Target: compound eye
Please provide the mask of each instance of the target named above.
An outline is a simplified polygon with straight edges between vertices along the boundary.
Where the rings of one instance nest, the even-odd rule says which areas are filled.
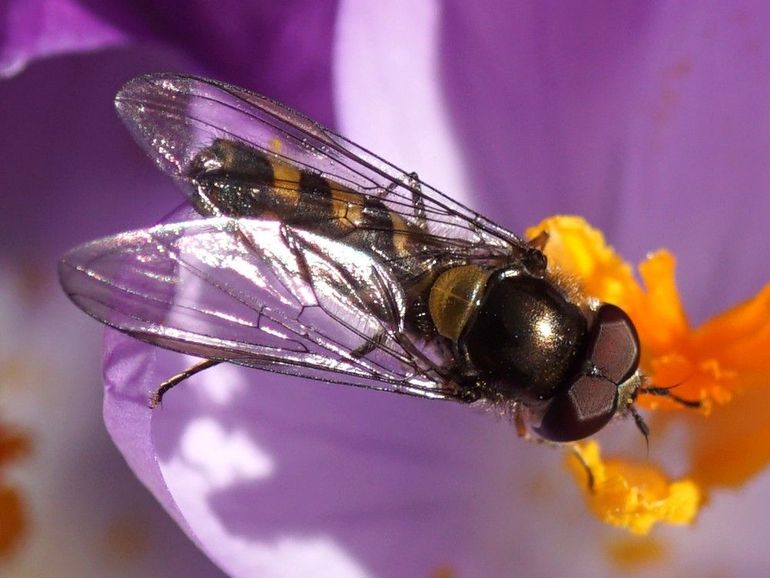
[[[614,305],[604,304],[598,309],[592,332],[592,337],[588,352],[588,358],[601,375],[615,384],[621,384],[632,376],[638,368],[640,355],[640,348],[638,336],[632,321],[623,310]]]
[[[568,389],[553,398],[543,416],[540,426],[533,429],[544,439],[557,442],[568,442],[585,438],[601,430],[611,419],[617,411],[618,399],[618,387],[600,376],[582,375]]]

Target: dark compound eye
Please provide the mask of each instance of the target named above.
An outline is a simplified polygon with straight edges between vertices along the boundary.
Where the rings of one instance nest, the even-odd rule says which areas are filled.
[[[569,302],[548,282],[542,279],[508,274],[503,271],[491,278],[476,317],[469,325],[461,340],[470,361],[500,394],[507,397],[537,399],[549,399],[576,370],[575,366],[583,357],[587,323],[580,309]]]
[[[609,422],[617,411],[618,397],[618,389],[615,384],[597,376],[582,375],[567,390],[554,397],[543,417],[541,424],[535,431],[546,440],[561,442],[575,441],[589,436],[599,431]]]
[[[545,439],[562,442],[578,440],[596,433],[610,421],[618,409],[618,386],[631,377],[638,368],[640,349],[637,333],[631,320],[620,308],[610,304],[604,304],[598,309],[591,331],[586,355],[588,362],[585,367],[591,373],[579,375],[567,389],[554,397],[543,416],[541,424],[535,431]]]
[[[595,368],[597,372],[610,381],[619,384],[631,377],[638,368],[640,353],[640,347],[637,333],[633,323],[624,311],[615,305],[603,304],[597,312],[592,330],[587,356]]]

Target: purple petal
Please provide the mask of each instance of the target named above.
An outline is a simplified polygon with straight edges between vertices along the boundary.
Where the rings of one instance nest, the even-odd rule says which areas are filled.
[[[335,47],[335,70],[334,85],[339,123],[339,132],[410,172],[416,170],[422,179],[449,194],[458,201],[471,205],[473,200],[464,164],[440,84],[440,56],[438,40],[441,29],[441,10],[436,2],[411,3],[402,0],[375,6],[347,1],[340,6]],[[405,10],[410,14],[407,26],[403,16]]]
[[[770,115],[766,104],[770,95],[770,38],[764,33],[770,22],[768,5],[756,2],[723,3],[709,8],[672,2],[600,2],[562,5],[533,2],[515,4],[491,1],[481,10],[470,10],[461,2],[448,3],[443,31],[443,81],[482,207],[506,225],[522,228],[552,213],[578,213],[599,226],[630,261],[657,247],[669,247],[679,259],[679,281],[688,311],[696,323],[753,294],[770,279],[770,262],[766,257],[766,224],[770,218]],[[768,553],[755,545],[766,524],[764,510],[770,490],[766,473],[737,497],[715,495],[692,531],[669,530],[651,544],[664,545],[666,571],[696,575],[719,568],[730,575],[760,575],[768,565]],[[560,540],[561,557],[608,564],[607,546],[612,537],[582,523],[582,551],[566,555]],[[739,552],[724,545],[724,528],[729,528]],[[641,567],[655,571],[651,561]]]
[[[316,2],[242,2],[238,0],[221,0],[214,5],[208,0],[170,0],[162,2],[140,2],[121,0],[108,0],[92,3],[93,10],[104,20],[112,23],[140,45],[160,45],[181,54],[210,76],[261,92],[295,107],[328,124],[332,123],[331,104],[329,100],[332,32],[337,4],[336,0],[324,0]]]
[[[182,201],[172,182],[156,171],[128,135],[114,111],[112,102],[115,93],[126,80],[150,67],[171,67],[176,60],[167,56],[139,56],[133,53],[117,51],[84,56],[41,61],[23,73],[0,83],[0,97],[3,109],[17,111],[3,118],[3,139],[0,148],[8,170],[3,174],[4,210],[0,218],[0,239],[5,250],[14,254],[34,254],[46,259],[45,267],[53,272],[57,259],[66,248],[93,238],[143,226],[160,218]]]
[[[328,97],[330,86],[331,37],[337,4],[336,0],[291,3],[267,2],[256,5],[233,0],[218,2],[214,10],[208,0],[153,2],[142,3],[111,0],[88,2],[73,0],[13,0],[0,8],[0,17],[4,17],[5,28],[0,39],[0,77],[14,74],[36,59],[59,54],[92,51],[118,45],[163,47],[195,64],[196,70],[207,69],[210,75],[265,93],[290,105],[300,107],[311,116],[328,124],[332,123],[331,105]]]
[[[0,9],[0,15],[4,28],[0,37],[0,77],[16,74],[33,60],[58,54],[98,50],[125,42],[126,38],[121,29],[100,16],[88,5],[77,0],[9,0]]]
[[[209,0],[175,0],[170,2],[150,2],[146,8],[151,13],[152,33],[162,40],[180,48],[215,77],[266,94],[301,110],[322,122],[329,124],[333,122],[330,94],[331,47],[337,0],[325,0],[310,2],[267,2],[251,3],[238,0],[222,0],[213,5]],[[129,11],[133,11],[134,2],[124,2]]]
[[[724,3],[710,10],[676,3],[601,2],[569,5],[490,1],[480,10],[470,10],[463,2],[449,2],[442,31],[444,84],[485,211],[491,209],[503,224],[521,229],[552,213],[578,213],[600,227],[626,256],[637,261],[649,250],[667,246],[679,257],[681,288],[695,322],[751,295],[770,277],[770,261],[761,257],[767,245],[764,230],[770,214],[770,146],[770,116],[767,105],[770,85],[762,80],[770,75],[770,39],[765,32],[770,21],[768,5],[755,2]]]
[[[129,463],[178,520],[227,573],[235,576],[273,575],[299,576],[313,568],[324,568],[329,576],[400,575],[429,575],[445,565],[469,575],[480,575],[483,564],[465,545],[472,541],[472,515],[464,505],[478,503],[477,488],[472,482],[481,470],[489,468],[486,455],[475,451],[473,440],[509,433],[508,427],[459,406],[391,396],[314,382],[305,382],[227,366],[212,369],[184,383],[165,397],[162,409],[146,410],[147,389],[191,362],[171,353],[156,352],[123,336],[111,335],[108,347],[108,396],[104,416],[118,444],[129,451]],[[150,449],[157,454],[158,465],[150,464],[142,453]]]
[[[7,169],[3,174],[3,210],[0,219],[0,240],[3,277],[3,307],[21,318],[14,324],[2,315],[3,336],[14,348],[0,347],[15,362],[33,367],[35,380],[29,388],[35,403],[16,416],[13,405],[4,401],[2,419],[23,426],[30,419],[42,429],[30,428],[34,449],[30,462],[45,458],[45,467],[29,470],[40,479],[30,481],[29,506],[35,517],[25,547],[19,555],[22,569],[27,549],[55,565],[61,576],[72,576],[80,567],[121,577],[129,574],[211,576],[218,572],[164,516],[158,516],[155,501],[139,486],[108,438],[98,417],[100,373],[97,364],[101,329],[76,311],[61,293],[54,279],[55,262],[67,246],[155,219],[180,202],[172,184],[156,174],[117,121],[111,101],[115,90],[128,78],[151,66],[168,66],[172,59],[115,53],[45,60],[0,84],[0,109],[10,112],[3,117],[2,155]],[[56,534],[62,512],[79,521],[77,531],[70,529],[66,541]],[[28,280],[21,298],[14,301],[9,275],[15,271]],[[4,374],[9,391],[26,391],[14,373]],[[57,559],[57,548],[77,549]],[[44,562],[32,560],[28,566],[39,569]],[[161,543],[176,553],[168,557]],[[56,548],[44,542],[53,539]],[[115,568],[116,559],[125,567]],[[165,188],[168,196],[156,192]]]

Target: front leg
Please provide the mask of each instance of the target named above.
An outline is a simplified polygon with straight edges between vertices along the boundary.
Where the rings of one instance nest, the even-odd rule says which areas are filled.
[[[214,366],[222,362],[216,360],[206,359],[175,375],[163,382],[151,396],[148,405],[152,410],[162,403],[163,396],[171,389],[183,381],[204,370]]]

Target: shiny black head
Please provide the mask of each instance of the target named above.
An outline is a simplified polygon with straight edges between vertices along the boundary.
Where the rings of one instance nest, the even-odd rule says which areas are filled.
[[[468,322],[458,344],[462,354],[496,396],[522,402],[537,423],[533,425],[534,431],[544,439],[561,442],[581,439],[600,431],[617,412],[628,404],[634,383],[639,361],[639,342],[633,323],[621,309],[613,305],[603,304],[595,311],[586,314],[548,280],[509,270],[500,270],[490,277],[475,316]]]

